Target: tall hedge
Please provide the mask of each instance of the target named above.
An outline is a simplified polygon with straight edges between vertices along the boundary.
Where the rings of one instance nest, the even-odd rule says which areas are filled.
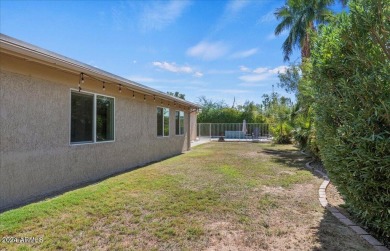
[[[357,0],[349,2],[350,13],[341,14],[332,24],[322,27],[312,49],[312,73],[315,102],[315,117],[317,140],[323,162],[329,173],[331,179],[338,187],[340,192],[343,196],[350,211],[367,226],[376,232],[385,242],[389,243],[390,229],[390,56],[390,6],[388,0]]]

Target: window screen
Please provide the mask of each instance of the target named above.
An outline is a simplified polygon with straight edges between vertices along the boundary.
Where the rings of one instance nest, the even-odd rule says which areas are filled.
[[[71,143],[82,142],[93,142],[93,113],[94,99],[94,95],[86,94],[82,93],[72,92],[71,97]]]
[[[169,110],[168,108],[164,108],[158,107],[157,110],[157,136],[169,136]]]
[[[175,116],[175,127],[176,135],[183,135],[184,133],[184,112],[182,111],[176,111]]]
[[[96,141],[101,141],[114,140],[114,99],[112,98],[107,97],[103,96],[97,96],[96,111]]]

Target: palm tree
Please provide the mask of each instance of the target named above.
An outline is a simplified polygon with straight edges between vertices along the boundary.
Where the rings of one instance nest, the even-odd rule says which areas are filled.
[[[298,46],[301,50],[301,55],[302,61],[306,58],[310,57],[310,33],[316,31],[316,27],[318,24],[328,22],[333,16],[333,12],[327,7],[335,1],[333,0],[286,0],[285,5],[277,9],[275,13],[276,18],[281,21],[275,29],[275,35],[280,35],[283,31],[288,30],[289,34],[283,45],[284,61],[289,61],[289,58],[293,50],[293,47]]]

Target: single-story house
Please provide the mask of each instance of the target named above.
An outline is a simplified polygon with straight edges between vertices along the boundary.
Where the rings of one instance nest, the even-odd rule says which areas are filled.
[[[112,74],[91,66],[4,35],[0,33],[0,211],[40,199],[143,165],[179,154],[190,149],[191,136],[196,138],[196,114],[199,107],[195,104]]]

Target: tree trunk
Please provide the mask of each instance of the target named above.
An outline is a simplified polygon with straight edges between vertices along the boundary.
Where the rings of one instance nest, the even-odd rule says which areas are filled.
[[[310,22],[309,26],[307,29],[303,43],[301,47],[301,53],[302,63],[305,59],[310,58],[311,53],[310,46],[310,33],[313,31],[315,31],[315,28],[313,22]]]

